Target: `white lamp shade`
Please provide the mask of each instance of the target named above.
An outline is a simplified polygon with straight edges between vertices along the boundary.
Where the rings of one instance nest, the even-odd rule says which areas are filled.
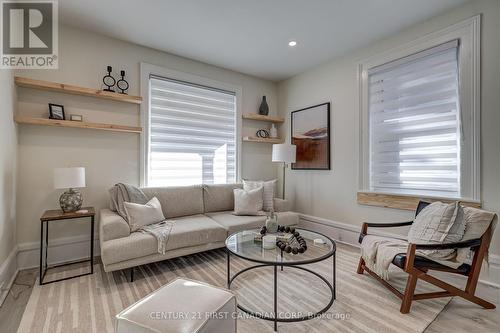
[[[57,189],[80,188],[86,186],[85,181],[85,167],[73,167],[71,168],[58,168],[54,169],[54,188]]]
[[[296,161],[296,147],[295,145],[285,144],[274,144],[272,148],[272,161],[274,162],[295,163]]]

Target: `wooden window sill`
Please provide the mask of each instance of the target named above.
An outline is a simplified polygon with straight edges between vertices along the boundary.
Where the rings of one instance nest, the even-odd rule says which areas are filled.
[[[443,198],[421,196],[403,195],[388,194],[369,192],[357,192],[357,204],[381,207],[415,211],[417,205],[420,200],[431,202],[438,201],[449,203],[457,201]],[[461,201],[462,205],[470,207],[481,208],[481,203],[476,201]]]

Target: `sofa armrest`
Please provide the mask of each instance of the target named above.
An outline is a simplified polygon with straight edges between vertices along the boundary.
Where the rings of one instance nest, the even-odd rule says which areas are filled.
[[[114,212],[108,209],[102,209],[100,212],[100,238],[101,242],[114,239],[126,237],[130,236],[130,229],[129,225],[121,216]]]
[[[290,211],[291,209],[291,205],[290,201],[286,200],[287,199],[274,198],[274,211],[277,212],[283,212]]]

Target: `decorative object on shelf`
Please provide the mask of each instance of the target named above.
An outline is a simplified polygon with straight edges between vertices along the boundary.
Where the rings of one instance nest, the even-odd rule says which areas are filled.
[[[64,106],[62,105],[60,105],[49,103],[49,117],[50,119],[59,120],[65,120]]]
[[[306,241],[300,234],[295,228],[287,226],[278,226],[278,232],[290,234],[292,236],[286,240],[283,239],[279,236],[275,236],[276,246],[283,252],[296,254],[300,253],[304,253],[307,249],[307,245]],[[267,234],[268,230],[266,226],[263,226],[260,231],[261,238],[264,243],[264,238],[269,237]]]
[[[315,170],[330,170],[330,102],[314,106],[291,112],[291,135],[292,139],[291,143],[297,146],[296,158],[296,162],[292,163],[292,169]]]
[[[104,76],[102,80],[104,84],[107,88],[103,89],[103,91],[114,92],[114,90],[112,89],[115,85],[116,84],[116,80],[112,75],[111,77],[112,68],[111,66],[107,66],[107,70],[108,74]]]
[[[117,81],[116,86],[122,91],[119,93],[123,94],[127,94],[126,91],[129,87],[129,82],[124,79],[125,73],[124,69],[120,71],[121,78]]]
[[[270,138],[277,138],[278,136],[277,128],[276,127],[274,123],[271,124],[270,134]]]
[[[276,233],[278,229],[278,224],[277,217],[273,210],[271,210],[270,213],[266,219],[265,224],[267,230],[272,233]]]
[[[85,168],[81,167],[72,167],[70,168],[58,168],[54,169],[54,189],[69,189],[60,196],[59,202],[61,208],[65,213],[70,212],[74,212],[80,209],[83,203],[82,194],[74,188],[80,188],[85,187]]]
[[[261,129],[256,132],[256,136],[260,138],[269,138],[269,134],[270,135],[268,131],[263,129]]]
[[[273,144],[272,151],[272,162],[283,162],[283,169],[282,192],[282,198],[285,199],[285,179],[286,173],[287,163],[295,163],[296,159],[296,146],[287,144]]]
[[[262,115],[266,115],[266,117],[269,113],[269,107],[267,103],[266,96],[263,96],[259,109],[259,114]]]
[[[71,116],[70,114],[70,120],[73,121],[77,121],[82,122],[83,120],[83,116],[81,115],[72,114]]]

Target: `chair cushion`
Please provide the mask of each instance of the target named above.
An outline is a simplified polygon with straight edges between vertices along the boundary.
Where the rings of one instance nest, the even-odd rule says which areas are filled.
[[[196,185],[192,186],[166,187],[161,187],[141,188],[149,200],[153,197],[157,197],[161,204],[163,213],[166,218],[172,218],[200,214],[204,213],[202,185]]]
[[[233,189],[242,189],[242,184],[236,184],[228,184],[206,185],[203,186],[203,192],[204,212],[216,212],[232,210],[234,209],[234,196]]]
[[[443,269],[450,270],[451,268],[440,264],[436,262],[426,258],[416,255],[414,262],[414,266],[417,267],[424,268]],[[394,257],[392,263],[395,265],[403,269],[404,269],[406,261],[407,255],[405,254],[399,254]],[[467,264],[461,264],[456,270],[458,273],[466,275],[470,272],[471,266]]]
[[[185,217],[173,219],[176,221],[171,230],[167,244],[166,249],[170,250],[216,242],[222,242],[226,240],[227,232],[225,228],[207,216],[201,215]],[[128,237],[111,240],[102,243],[102,247],[101,251],[102,261],[106,264],[110,264],[118,262],[142,257],[157,253],[158,249],[156,238],[152,235],[140,232],[134,232]]]
[[[234,215],[230,210],[226,212],[219,212],[209,213],[205,214],[227,229],[229,235],[230,234],[244,230],[259,228],[265,224],[266,216],[238,216]],[[278,220],[278,224],[283,225],[297,225],[299,222],[299,217],[297,213],[291,212],[280,212],[276,213]]]

